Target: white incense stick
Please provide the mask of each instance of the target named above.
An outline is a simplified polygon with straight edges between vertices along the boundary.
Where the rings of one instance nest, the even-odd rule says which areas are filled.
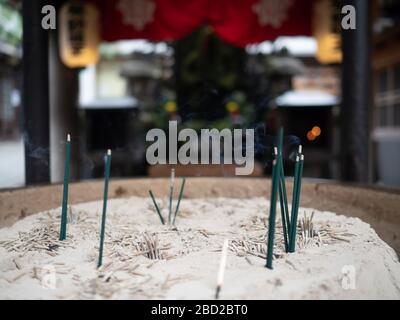
[[[71,138],[70,134],[67,134],[67,142],[70,142],[71,140]]]
[[[217,299],[219,298],[219,294],[223,283],[225,270],[227,258],[229,241],[228,239],[225,239],[222,250],[220,263],[217,281],[217,285],[216,294],[215,298]]]
[[[175,176],[175,169],[171,169],[171,175],[170,184],[170,188],[173,188]]]
[[[112,153],[110,149],[107,150],[107,155],[110,156],[111,156]]]
[[[304,155],[301,155],[300,157],[300,161],[304,161]]]
[[[277,157],[278,153],[278,148],[276,147],[274,147],[274,155],[276,155]]]
[[[301,154],[302,154],[302,145],[299,145],[298,149],[298,153]]]

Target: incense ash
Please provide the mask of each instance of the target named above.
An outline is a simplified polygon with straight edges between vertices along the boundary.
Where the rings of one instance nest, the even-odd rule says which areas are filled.
[[[217,198],[213,199],[182,199],[175,225],[161,224],[151,198],[133,198],[108,199],[102,266],[98,267],[102,201],[69,206],[69,215],[74,218],[74,223],[68,223],[68,235],[65,241],[59,241],[60,208],[26,217],[11,227],[0,229],[0,298],[45,299],[215,299],[217,282],[220,288],[218,294],[218,299],[301,299],[328,298],[339,299],[362,298],[400,298],[400,265],[393,250],[380,239],[369,225],[356,218],[349,218],[332,213],[299,207],[296,248],[295,253],[286,253],[280,210],[277,206],[273,257],[274,270],[265,269],[267,249],[269,201],[262,198],[244,199]],[[344,290],[342,286],[343,277],[342,268],[349,265],[354,267],[357,273],[356,290]],[[169,197],[157,199],[163,215],[167,216],[169,209]],[[226,257],[221,268],[222,248],[228,243]],[[379,273],[379,282],[375,279]]]

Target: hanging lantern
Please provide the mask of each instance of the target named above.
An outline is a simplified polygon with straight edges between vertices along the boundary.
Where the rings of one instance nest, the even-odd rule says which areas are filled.
[[[318,49],[316,56],[319,62],[324,64],[339,63],[342,61],[341,43],[341,36],[337,29],[338,18],[335,14],[334,5],[332,0],[319,0],[314,2],[314,37],[317,39]]]
[[[75,68],[86,67],[87,65],[94,64],[98,61],[99,57],[100,32],[99,21],[99,12],[97,7],[93,4],[86,1],[78,1],[70,1],[61,7],[59,20],[60,22],[59,31],[60,47],[59,45],[61,59],[65,65],[71,68]]]

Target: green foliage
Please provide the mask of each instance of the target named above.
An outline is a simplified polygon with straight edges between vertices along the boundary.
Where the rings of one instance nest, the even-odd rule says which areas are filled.
[[[190,128],[200,132],[201,129],[212,129],[214,128],[220,130],[227,128],[250,128],[254,120],[254,105],[248,101],[245,94],[240,91],[236,91],[231,94],[226,104],[221,106],[221,107],[226,109],[226,116],[212,120],[196,117],[180,123],[179,126],[179,130],[186,128]],[[175,109],[170,105],[176,105],[175,101],[168,100],[161,103],[155,108],[151,114],[152,126],[166,130],[168,129],[168,120],[179,120],[179,109]]]
[[[175,52],[175,78],[177,97],[177,101],[180,108],[179,112],[185,122],[189,121],[195,124],[199,122],[200,118],[205,122],[216,121],[216,125],[220,123],[222,118],[228,116],[225,107],[226,101],[233,92],[243,88],[244,59],[245,53],[244,48],[237,48],[225,42],[218,38],[210,27],[206,26],[198,29],[188,36],[175,42],[174,44]]]
[[[15,47],[20,46],[22,38],[22,18],[20,12],[11,6],[9,5],[9,1],[4,0],[0,0],[0,41],[11,45]]]
[[[178,65],[179,65],[177,77],[181,86],[193,90],[200,87],[202,83],[207,83],[216,88],[226,90],[231,90],[235,88],[240,81],[241,60],[243,53],[243,49],[236,48],[220,40],[209,27],[204,27],[197,30],[187,37],[175,42],[175,51]]]

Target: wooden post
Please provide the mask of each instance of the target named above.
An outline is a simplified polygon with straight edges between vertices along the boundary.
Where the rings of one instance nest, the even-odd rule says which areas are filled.
[[[58,31],[59,26],[57,23],[57,30],[53,30],[49,31],[50,35],[49,42],[49,52],[50,102],[50,163],[51,183],[57,183],[63,180],[65,149],[61,142],[64,141],[66,134],[70,133],[73,139],[71,159],[71,180],[78,179],[79,140],[78,127],[78,96],[79,88],[78,70],[66,67],[61,61],[59,53],[59,44]],[[64,0],[53,0],[52,2],[58,13],[63,3],[67,2]]]
[[[43,6],[47,4],[47,1],[39,0],[35,1],[29,0],[23,0],[23,132],[25,147],[25,173],[27,185],[33,184],[46,183],[50,182],[49,151],[49,101],[48,34],[47,30],[43,30],[41,25],[42,15],[41,10]]]
[[[341,118],[341,175],[343,180],[364,183],[368,183],[369,149],[369,134],[370,130],[369,121],[371,86],[371,64],[370,57],[371,53],[370,10],[371,1],[367,0],[342,0],[342,6],[351,5],[355,7],[356,11],[356,29],[342,30],[342,48],[343,54],[342,77],[342,95]]]

